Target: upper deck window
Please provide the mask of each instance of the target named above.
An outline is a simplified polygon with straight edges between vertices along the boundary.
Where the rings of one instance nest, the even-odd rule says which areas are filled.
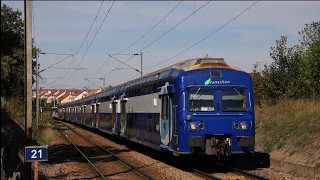
[[[246,104],[245,91],[243,90],[238,90],[234,89],[232,90],[225,90],[221,91],[221,103],[222,111],[227,111],[229,112],[234,111],[238,112],[241,111],[246,111]]]
[[[218,70],[211,70],[210,73],[211,77],[221,77],[222,76],[222,72]]]
[[[203,90],[199,89],[201,90],[193,90],[189,91],[189,101],[188,108],[189,106],[189,111],[214,111],[214,95],[212,90]]]

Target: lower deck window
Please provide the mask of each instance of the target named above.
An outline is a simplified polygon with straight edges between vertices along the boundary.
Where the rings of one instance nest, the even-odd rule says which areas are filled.
[[[199,89],[201,90],[193,90],[189,91],[189,101],[188,108],[189,106],[189,111],[214,111],[214,94],[212,90],[203,90]]]
[[[223,111],[246,111],[246,102],[245,93],[243,90],[239,90],[233,89],[235,90],[227,90],[221,91],[221,106]]]

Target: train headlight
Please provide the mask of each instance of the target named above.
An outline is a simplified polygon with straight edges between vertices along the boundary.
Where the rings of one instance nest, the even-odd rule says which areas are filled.
[[[188,115],[187,118],[188,121],[191,121],[192,116],[190,115]]]
[[[190,129],[193,131],[197,130],[196,129],[196,124],[192,122],[191,124],[190,122]]]
[[[241,122],[239,125],[239,130],[247,131],[248,130],[248,126],[247,122]]]

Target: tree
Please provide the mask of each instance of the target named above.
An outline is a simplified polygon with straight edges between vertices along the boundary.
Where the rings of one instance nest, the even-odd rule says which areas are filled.
[[[5,4],[1,5],[1,95],[7,98],[14,97],[18,97],[23,99],[24,85],[24,22],[21,17],[22,13],[18,10],[15,11],[11,8]],[[33,46],[33,59],[37,56],[40,51],[41,50]],[[35,78],[35,63],[33,60],[33,83]]]
[[[110,85],[106,87],[105,86],[105,90],[108,90],[112,88],[112,86]]]
[[[298,41],[300,42],[300,48],[303,52],[302,58],[301,61],[301,69],[303,69],[302,74],[303,72],[303,80],[308,86],[312,87],[312,92],[314,96],[319,96],[320,94],[320,21],[316,22],[312,22],[311,24],[306,24],[304,29],[299,32],[300,37],[301,36],[302,40]]]
[[[301,37],[300,43],[292,47],[287,47],[287,36],[281,36],[280,40],[276,40],[276,45],[271,48],[270,57],[274,60],[270,65],[265,67],[262,74],[253,78],[253,83],[255,94],[257,99],[264,98],[275,100],[281,98],[304,98],[319,97],[320,93],[320,22],[312,22],[311,24],[307,24],[303,30],[298,32]],[[254,70],[255,73],[257,68],[255,65]]]
[[[310,45],[312,45],[320,41],[320,21],[316,22],[312,22],[311,24],[305,24],[305,28],[297,33],[303,38],[299,41],[302,48],[304,49],[308,49]]]

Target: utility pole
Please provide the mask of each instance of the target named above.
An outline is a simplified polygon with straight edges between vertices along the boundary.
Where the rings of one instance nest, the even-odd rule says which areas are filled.
[[[36,67],[37,65],[36,70],[36,129],[38,129],[39,119],[39,74],[40,64],[38,64],[38,56],[37,54],[36,61]]]
[[[261,76],[262,73],[262,71],[260,65],[261,64],[265,62],[261,62],[257,61],[259,72]]]
[[[141,67],[140,74],[142,78],[143,74],[143,56],[142,52],[139,54],[137,53],[133,55],[140,55],[141,59]]]
[[[105,78],[100,78],[100,80],[103,80],[103,91],[105,88]]]
[[[140,55],[141,57],[141,69],[140,72],[142,78],[143,75],[143,58],[142,51]]]
[[[32,1],[28,0],[24,0],[24,10],[25,22],[24,26],[25,30],[24,31],[25,37],[24,41],[25,45],[24,44],[25,50],[24,54],[25,56],[25,91],[24,89],[25,97],[25,146],[29,146],[32,145]],[[30,162],[26,162],[26,177],[21,179],[31,179],[31,164]]]

